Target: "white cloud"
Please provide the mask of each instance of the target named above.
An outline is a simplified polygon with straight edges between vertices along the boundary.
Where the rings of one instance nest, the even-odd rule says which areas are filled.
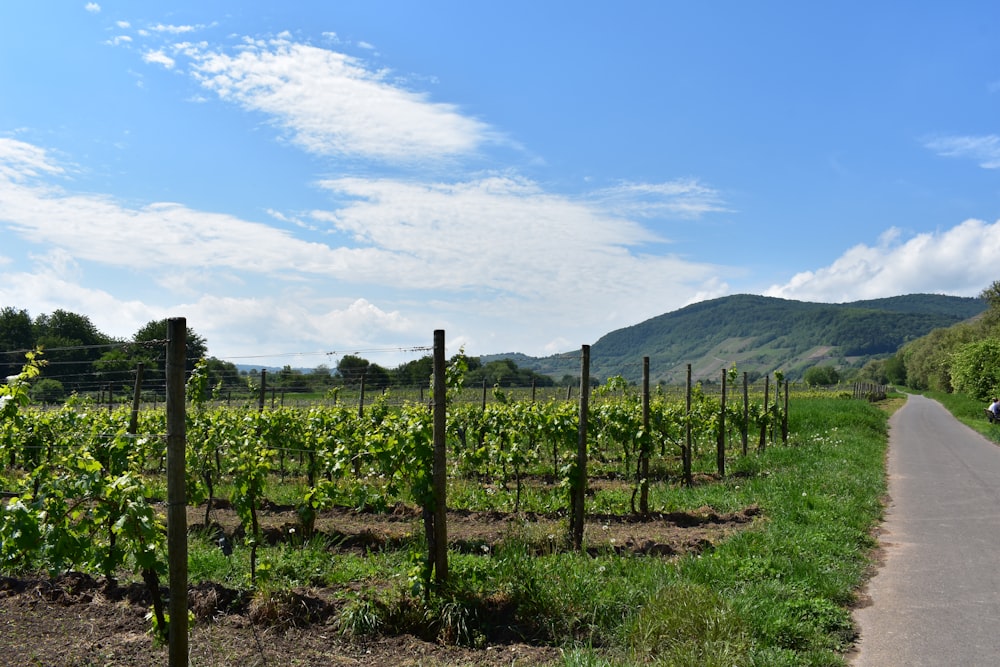
[[[995,169],[1000,168],[1000,136],[994,135],[986,135],[982,136],[949,136],[933,138],[925,141],[925,147],[945,157],[967,158],[976,161],[980,167],[987,169]]]
[[[386,71],[369,69],[359,60],[341,53],[309,45],[277,40],[266,44],[251,41],[236,55],[209,50],[203,45],[181,45],[185,53],[195,59],[191,70],[200,84],[223,99],[271,116],[277,124],[287,130],[295,143],[308,152],[327,155],[340,155],[392,162],[409,163],[468,154],[493,137],[487,125],[464,115],[453,105],[429,101],[427,94],[408,91],[392,84]]]
[[[670,216],[688,218],[697,218],[709,213],[731,211],[725,205],[721,195],[717,190],[701,184],[697,179],[680,179],[661,183],[637,183],[627,182],[614,187],[596,191],[591,198],[598,204],[620,215],[642,217]]]
[[[173,34],[182,34],[192,32],[198,30],[201,26],[183,25],[169,25],[160,23],[149,28],[154,32]]]
[[[430,289],[486,289],[497,293],[536,298],[548,291],[562,292],[577,287],[598,292],[619,291],[608,279],[609,273],[637,271],[640,275],[676,262],[670,259],[631,255],[627,248],[656,240],[648,230],[626,219],[605,215],[601,211],[561,196],[547,194],[530,181],[508,177],[491,177],[469,182],[429,184],[347,178],[325,181],[320,184],[347,202],[332,212],[315,211],[312,216],[351,236],[359,244],[376,247],[397,259],[393,261],[406,271],[413,262],[426,269],[415,276],[396,275],[397,280]],[[707,274],[707,267],[692,264],[689,268],[699,275]],[[395,273],[392,266],[383,270]]]
[[[21,181],[27,178],[36,177],[44,173],[53,174],[63,173],[63,169],[50,160],[44,149],[18,140],[0,137],[0,179],[8,179],[12,181]]]
[[[75,280],[68,280],[42,267],[34,272],[16,272],[0,273],[0,303],[15,304],[20,308],[30,306],[29,311],[34,316],[60,309],[85,315],[103,332],[116,337],[128,337],[149,321],[169,316],[163,310],[134,300],[121,300],[104,290],[85,287]]]
[[[99,4],[94,2],[89,2],[83,7],[87,12],[94,13],[98,13],[102,10]]]
[[[454,183],[417,183],[386,179],[334,179],[320,183],[336,201],[331,209],[291,215],[273,211],[270,216],[297,224],[300,219],[329,231],[330,244],[305,241],[289,230],[165,202],[131,208],[110,197],[68,192],[42,179],[59,175],[61,169],[39,148],[7,140],[0,148],[0,222],[26,242],[46,249],[35,272],[55,285],[67,285],[73,275],[85,286],[95,272],[111,272],[131,287],[157,282],[162,288],[138,319],[188,313],[193,327],[232,355],[243,337],[254,339],[258,351],[273,328],[275,349],[299,349],[313,341],[344,340],[353,345],[384,345],[392,341],[425,341],[434,328],[447,328],[474,353],[516,350],[542,355],[567,340],[582,341],[686,304],[696,295],[716,296],[727,291],[718,267],[632,251],[656,238],[639,223],[611,215],[590,203],[546,193],[535,182],[505,175]],[[80,287],[71,291],[55,307],[91,313],[109,300],[104,292]],[[50,310],[57,299],[25,274],[13,282],[32,283],[20,293],[39,292],[30,303]],[[249,339],[240,350],[254,348]]]
[[[167,55],[162,50],[148,51],[143,54],[143,62],[159,64],[168,69],[173,69],[175,65],[175,60]]]
[[[948,230],[918,234],[904,240],[901,231],[893,228],[884,233],[875,246],[860,244],[851,248],[828,267],[796,274],[787,284],[773,286],[764,293],[771,296],[821,302],[840,302],[910,293],[942,293],[972,296],[977,294],[997,278],[997,259],[1000,255],[1000,222],[989,224],[979,220],[970,219]]]

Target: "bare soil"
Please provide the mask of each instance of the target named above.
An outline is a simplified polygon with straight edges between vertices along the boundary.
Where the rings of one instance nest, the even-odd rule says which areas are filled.
[[[337,590],[322,588],[299,589],[264,604],[243,592],[208,582],[189,587],[189,604],[196,618],[189,635],[190,664],[208,667],[236,665],[396,665],[505,667],[547,665],[560,661],[559,647],[527,643],[509,633],[488,637],[485,648],[474,649],[453,645],[444,638],[433,640],[408,635],[386,636],[363,640],[344,638],[333,624],[340,605]],[[154,646],[146,617],[151,603],[148,592],[140,583],[123,586],[84,574],[73,573],[54,579],[0,579],[0,664],[11,666],[130,666],[167,664],[168,648]],[[754,506],[733,514],[719,515],[708,508],[688,513],[654,514],[647,517],[589,515],[585,528],[585,542],[593,553],[610,551],[664,558],[700,552],[748,526],[761,512]],[[544,554],[561,548],[566,528],[565,516],[452,511],[448,517],[449,544],[455,549],[487,555],[508,539],[517,539]],[[331,550],[365,552],[397,548],[423,528],[418,511],[400,505],[387,514],[338,509],[321,513],[314,530],[327,537]],[[267,542],[301,539],[302,527],[293,508],[270,506],[260,514],[261,529]],[[210,530],[224,533],[240,547],[240,523],[226,502],[212,509]],[[189,509],[188,523],[192,530],[204,530],[205,507]]]

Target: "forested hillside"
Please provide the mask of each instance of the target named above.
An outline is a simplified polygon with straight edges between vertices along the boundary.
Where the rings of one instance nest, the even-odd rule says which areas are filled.
[[[761,375],[780,368],[791,379],[800,378],[809,367],[828,363],[842,369],[858,369],[871,359],[890,357],[900,346],[937,328],[947,327],[981,314],[987,306],[982,299],[921,294],[838,304],[823,304],[752,295],[736,295],[700,302],[609,333],[591,345],[591,375],[600,378],[621,375],[632,381],[641,377],[641,357],[650,356],[652,380],[673,383],[684,381],[687,363],[692,363],[695,379],[716,379],[721,369],[737,364],[738,369]],[[571,354],[534,359],[518,355],[510,355],[517,364],[557,377],[579,373],[578,360]]]

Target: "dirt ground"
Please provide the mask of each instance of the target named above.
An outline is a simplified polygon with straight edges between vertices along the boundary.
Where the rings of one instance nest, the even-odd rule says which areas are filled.
[[[504,641],[491,642],[483,649],[471,649],[405,635],[363,640],[347,640],[336,631],[332,622],[339,605],[335,590],[318,588],[295,590],[286,598],[287,613],[262,608],[242,593],[206,582],[189,588],[189,604],[196,618],[189,635],[190,665],[209,667],[240,665],[295,667],[309,665],[366,665],[511,667],[546,665],[560,661],[559,648]],[[166,665],[168,649],[154,647],[146,618],[150,603],[147,590],[141,585],[121,586],[75,572],[53,580],[0,578],[0,663],[12,667],[115,666]],[[719,515],[707,508],[689,513],[656,514],[646,517],[589,515],[584,538],[590,550],[640,554],[668,558],[709,548],[734,532],[748,527],[760,513],[755,506],[730,515]],[[556,548],[567,528],[564,515],[513,515],[496,512],[449,512],[448,535],[451,548],[486,555],[514,535],[543,553]],[[333,550],[365,552],[394,547],[422,529],[418,512],[399,506],[391,513],[370,513],[341,509],[321,513],[315,529],[328,537]],[[271,506],[261,514],[262,531],[269,542],[296,539],[302,529],[293,508]],[[239,520],[224,502],[211,513],[212,529],[239,538]],[[192,530],[204,529],[205,508],[190,508],[188,522]]]

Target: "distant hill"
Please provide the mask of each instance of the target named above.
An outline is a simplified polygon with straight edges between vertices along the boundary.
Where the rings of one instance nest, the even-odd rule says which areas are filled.
[[[888,357],[907,341],[981,314],[987,306],[981,299],[927,294],[916,294],[838,304],[823,304],[752,295],[736,295],[700,302],[607,334],[591,345],[591,376],[599,380],[619,374],[632,381],[640,380],[642,358],[649,355],[652,382],[683,383],[689,362],[695,379],[718,379],[721,370],[735,364],[739,370],[764,374],[781,369],[789,379],[798,379],[811,365],[832,364],[840,368],[859,367],[870,359]],[[483,362],[508,357],[516,364],[559,379],[566,375],[579,376],[579,356],[574,352],[535,359],[519,353],[483,356]]]

